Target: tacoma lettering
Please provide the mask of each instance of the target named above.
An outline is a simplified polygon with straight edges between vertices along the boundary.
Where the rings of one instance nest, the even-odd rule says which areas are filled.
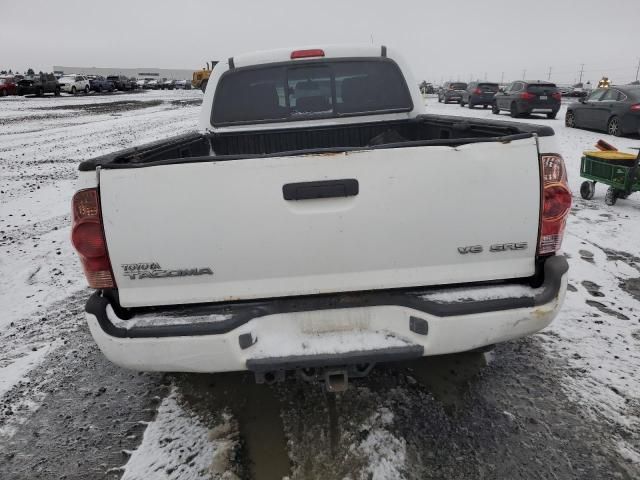
[[[213,272],[211,268],[205,267],[207,268],[194,268],[186,269],[164,270],[138,271],[125,271],[124,274],[132,280],[151,278],[158,278],[181,277],[190,276],[213,275]]]

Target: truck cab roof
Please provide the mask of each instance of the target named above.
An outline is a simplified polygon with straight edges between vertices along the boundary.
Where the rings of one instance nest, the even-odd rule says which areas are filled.
[[[250,53],[231,57],[225,62],[220,62],[212,72],[205,94],[199,125],[201,131],[228,131],[261,130],[286,127],[290,128],[407,119],[424,113],[424,103],[416,83],[401,56],[384,46],[364,45],[325,45],[327,46],[295,47]]]
[[[312,52],[322,52],[321,58],[351,58],[374,57],[387,57],[387,47],[380,45],[363,45],[355,44],[353,45],[343,45],[307,46],[283,48],[253,52],[241,54],[230,58],[227,62],[231,61],[235,68],[265,64],[291,61],[294,52],[306,52],[296,59],[298,60],[319,57],[319,55],[312,55]],[[226,62],[220,62],[224,65]]]

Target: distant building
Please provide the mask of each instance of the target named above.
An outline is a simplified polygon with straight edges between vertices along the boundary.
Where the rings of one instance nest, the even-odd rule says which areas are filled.
[[[124,75],[128,77],[143,78],[149,78],[179,80],[191,80],[192,76],[193,70],[176,69],[140,68],[126,68],[114,67],[110,68],[102,67],[74,67],[54,65],[53,68],[54,73],[69,74],[78,74],[108,76],[111,75]]]

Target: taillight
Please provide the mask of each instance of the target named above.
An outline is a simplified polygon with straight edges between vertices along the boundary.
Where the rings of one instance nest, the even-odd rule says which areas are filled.
[[[520,94],[520,98],[524,100],[530,101],[535,99],[536,97],[536,95],[529,92],[524,92]]]
[[[477,95],[478,95],[482,94],[482,90],[480,88],[476,88],[473,93]]]
[[[562,156],[555,154],[541,155],[541,164],[543,187],[543,192],[540,233],[538,249],[538,254],[541,255],[554,253],[560,249],[566,224],[566,220],[571,208],[572,200],[571,192],[568,186],[566,171]]]
[[[562,97],[562,96],[560,92],[556,92],[551,94],[552,98],[554,98],[556,100],[561,101]]]
[[[631,111],[638,112],[640,112],[640,103],[636,104],[634,104],[630,106]]]
[[[308,49],[306,50],[298,50],[292,52],[290,58],[293,59],[305,58],[316,57],[323,57],[326,55],[322,49]]]
[[[99,196],[96,188],[81,190],[74,195],[72,202],[72,226],[71,241],[80,258],[89,286],[93,288],[114,288],[115,286],[102,225]]]

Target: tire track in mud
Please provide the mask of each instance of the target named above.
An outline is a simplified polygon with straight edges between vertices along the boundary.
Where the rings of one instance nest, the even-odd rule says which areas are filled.
[[[18,228],[12,229],[0,230],[0,246],[6,246],[18,241],[32,240],[36,241],[40,237],[47,234],[62,228],[67,228],[70,224],[70,215],[59,215],[54,217]]]
[[[350,478],[467,479],[504,479],[559,478],[563,479],[612,478],[633,479],[640,470],[622,459],[608,440],[613,438],[614,426],[587,420],[579,407],[564,395],[556,361],[547,357],[538,337],[500,345],[487,367],[483,355],[474,353],[428,358],[402,364],[379,367],[368,380],[355,382],[348,391],[335,397],[339,431],[339,446],[331,445],[330,409],[323,392],[310,386],[298,383],[280,389],[283,416],[291,457],[294,462],[292,479]],[[406,459],[403,465],[393,465],[393,456],[399,454],[394,442],[405,443]],[[378,468],[371,471],[372,462]]]
[[[290,467],[286,441],[280,416],[282,406],[274,386],[256,384],[252,375],[244,371],[212,375],[200,374],[196,375],[184,374],[173,376],[174,383],[183,400],[183,406],[204,419],[211,412],[230,412],[238,428],[239,435],[233,454],[229,460],[228,470],[242,478],[258,480],[281,479],[289,475]]]
[[[19,359],[30,355],[40,349],[46,349],[52,346],[56,348],[62,345],[66,345],[80,327],[81,310],[75,305],[80,303],[81,299],[87,295],[85,288],[66,298],[40,309],[32,315],[10,323],[7,329],[0,334],[0,368],[7,368]],[[31,403],[32,399],[40,396],[42,385],[49,380],[43,377],[42,382],[18,382],[18,386],[9,390],[3,397],[6,408],[0,412],[0,432],[13,421],[14,408],[21,403]],[[22,373],[28,377],[28,370]]]
[[[173,134],[177,124],[183,123],[186,130],[195,129],[195,115],[188,110],[195,110],[195,107],[181,108],[180,117],[170,116],[155,118],[142,110],[140,115],[128,118],[126,123],[120,124],[111,117],[108,121],[112,123],[99,131],[95,131],[96,125],[87,134],[83,132],[85,125],[66,128],[63,132],[46,130],[29,141],[14,145],[0,146],[0,163],[3,197],[14,198],[30,193],[34,193],[35,188],[42,188],[60,180],[77,178],[77,165],[83,160],[102,155],[137,144],[149,142]],[[44,174],[42,170],[42,163],[54,165],[53,169]],[[180,108],[176,107],[159,112],[164,113]],[[32,156],[44,161],[33,160]],[[14,185],[20,182],[26,183]]]
[[[84,322],[83,305],[88,292],[82,291],[60,302],[50,308],[45,322],[35,316],[22,322],[16,331],[2,337],[2,357],[10,353],[10,345],[24,342],[28,345],[57,340],[59,347],[52,351],[36,370],[31,371],[29,378],[20,382],[1,399],[3,406],[0,416],[0,477],[14,480],[63,478],[68,479],[85,479],[118,478],[122,472],[110,468],[121,466],[128,459],[123,451],[132,450],[139,442],[147,421],[153,419],[159,399],[169,391],[161,375],[141,374],[120,369],[106,360],[98,351]]]
[[[212,412],[231,411],[239,425],[240,435],[230,468],[242,478],[271,479],[289,475],[291,479],[391,478],[424,479],[504,479],[557,478],[561,479],[612,478],[630,480],[640,473],[640,467],[622,458],[616,450],[614,440],[620,432],[619,426],[608,423],[605,418],[592,415],[566,396],[562,387],[567,368],[548,356],[543,346],[545,335],[500,345],[494,354],[473,353],[427,358],[401,364],[378,366],[367,379],[354,380],[346,393],[328,395],[320,386],[293,379],[274,386],[254,385],[251,376],[245,373],[206,375],[183,374],[173,377],[185,407],[203,418]]]
[[[94,121],[65,128],[48,129],[43,131],[41,135],[30,135],[28,139],[21,138],[17,143],[3,142],[4,146],[0,147],[0,158],[4,157],[14,162],[5,162],[5,167],[11,169],[18,170],[23,168],[25,161],[29,161],[29,167],[35,164],[28,159],[22,159],[22,151],[35,150],[38,157],[46,156],[45,160],[49,162],[58,160],[65,161],[75,158],[79,161],[123,148],[122,143],[151,132],[159,133],[152,138],[158,138],[165,134],[169,137],[175,130],[175,123],[193,117],[186,112],[181,114],[181,118],[170,116],[154,118],[153,113],[143,111],[138,114],[126,117],[110,117],[98,122]],[[158,113],[169,113],[173,109],[166,109]],[[51,145],[51,141],[55,141],[55,145]],[[45,145],[50,149],[45,151]],[[195,121],[191,122],[195,128]],[[161,127],[162,131],[156,132]],[[12,157],[6,152],[11,152]],[[41,162],[35,162],[36,166]],[[118,136],[123,138],[112,138]]]

